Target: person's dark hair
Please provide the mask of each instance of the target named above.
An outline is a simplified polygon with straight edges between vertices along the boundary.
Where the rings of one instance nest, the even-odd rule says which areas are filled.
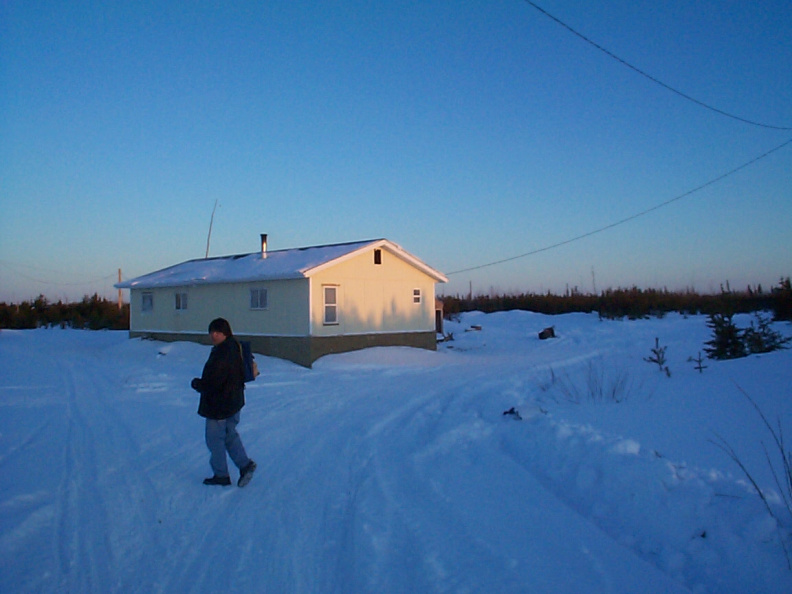
[[[211,321],[209,325],[208,332],[210,333],[215,332],[219,332],[223,333],[227,337],[232,337],[232,331],[230,325],[228,321],[222,318],[218,318]]]

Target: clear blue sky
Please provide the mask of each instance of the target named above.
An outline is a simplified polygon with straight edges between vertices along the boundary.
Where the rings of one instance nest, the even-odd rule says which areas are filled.
[[[271,249],[387,237],[451,277],[440,293],[539,291],[637,286],[716,290],[727,281],[736,288],[759,283],[768,288],[792,273],[792,143],[701,191],[593,236],[498,265],[456,272],[535,251],[597,230],[680,196],[790,140],[792,131],[751,125],[708,110],[665,89],[603,53],[523,0],[402,2],[35,2],[4,0],[0,12],[0,301],[17,301],[43,294],[51,299],[78,299],[93,292],[112,297],[119,267],[126,279],[205,254],[209,220],[217,199],[210,255],[255,252],[260,232],[269,233]],[[729,1],[535,0],[546,11],[627,62],[697,100],[744,119],[792,129],[792,4],[787,0]]]

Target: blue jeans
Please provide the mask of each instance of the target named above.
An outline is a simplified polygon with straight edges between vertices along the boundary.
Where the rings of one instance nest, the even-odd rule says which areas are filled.
[[[250,462],[240,437],[235,428],[240,420],[240,412],[224,420],[206,419],[205,438],[207,446],[210,452],[210,465],[215,476],[225,477],[229,476],[226,453],[230,456],[235,465],[240,469],[244,468]]]

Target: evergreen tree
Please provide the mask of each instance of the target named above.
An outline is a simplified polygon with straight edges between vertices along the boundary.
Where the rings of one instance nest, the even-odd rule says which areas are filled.
[[[733,321],[732,314],[711,314],[708,319],[707,324],[713,331],[713,338],[705,343],[705,351],[710,359],[730,359],[742,357],[746,355],[744,336],[744,331],[738,328]]]
[[[786,346],[792,339],[784,337],[770,327],[771,319],[756,312],[755,317],[756,326],[752,320],[749,328],[744,331],[745,346],[749,353],[766,353],[781,349],[787,348]]]
[[[780,279],[778,287],[772,289],[774,317],[776,321],[784,320],[788,321],[792,320],[792,282],[789,277]]]

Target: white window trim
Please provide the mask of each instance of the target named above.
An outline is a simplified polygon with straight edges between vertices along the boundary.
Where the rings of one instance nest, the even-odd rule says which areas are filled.
[[[149,291],[141,292],[141,314],[151,314],[154,310],[154,296],[153,292]]]
[[[250,288],[250,310],[255,311],[264,311],[269,309],[269,302],[268,288],[263,287]],[[253,296],[254,292],[258,294],[257,300],[259,305],[254,307],[253,302]],[[261,304],[261,297],[263,293],[265,302],[263,306]]]
[[[187,292],[177,292],[174,294],[175,298],[175,311],[187,311],[189,308],[189,300]]]
[[[413,291],[413,303],[417,305],[421,304],[423,301],[423,297],[422,290],[419,288],[414,288]]]
[[[340,324],[339,319],[338,292],[339,285],[322,285],[323,309],[323,325],[328,326],[336,326]],[[332,288],[334,297],[334,303],[328,303],[327,298],[327,290]],[[328,318],[328,307],[334,312],[334,319],[329,321]]]

